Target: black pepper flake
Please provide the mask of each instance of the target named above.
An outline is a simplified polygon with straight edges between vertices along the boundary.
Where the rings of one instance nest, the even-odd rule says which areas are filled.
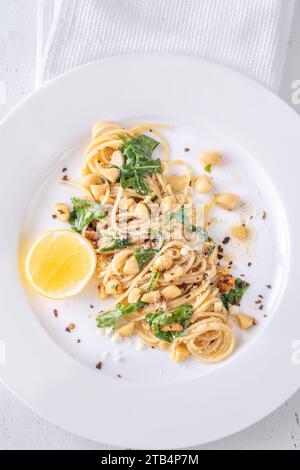
[[[150,130],[148,131],[152,133],[154,131],[152,129],[148,129]]]
[[[102,367],[102,362],[101,361],[96,364],[96,369],[100,370]]]
[[[54,316],[57,318],[58,316],[58,311],[59,310],[55,309],[53,311]]]
[[[267,285],[265,286],[269,289],[272,289],[272,286],[271,285]]]
[[[262,214],[262,219],[265,220],[267,216],[266,212],[264,211]]]
[[[81,343],[81,341],[78,337],[77,342],[77,344]]]
[[[261,294],[257,296],[261,299],[265,298],[263,296],[263,295],[262,296]]]
[[[218,259],[221,260],[223,259],[223,255],[219,253],[217,256]]]
[[[62,179],[64,181],[68,181],[69,179],[70,178],[66,175],[64,175]]]
[[[92,310],[94,307],[94,305],[91,304],[90,307]]]
[[[53,214],[52,213],[52,218],[55,219],[57,218],[57,215]]]
[[[233,261],[230,261],[229,264],[229,266],[232,266],[233,265]]]
[[[230,237],[226,236],[228,237],[225,237],[222,243],[224,244],[228,244],[230,240]]]
[[[71,331],[69,327],[67,326],[65,329],[66,332],[70,333]]]
[[[245,277],[245,275],[244,274],[240,274],[240,277]]]
[[[118,378],[122,378],[122,375],[121,374],[117,374],[117,375]]]
[[[185,152],[189,152],[190,150],[191,149],[187,147],[184,149]]]
[[[262,305],[260,305],[259,309],[262,310],[264,309],[264,306]]]
[[[220,245],[218,245],[218,251],[221,253],[225,252],[224,251],[223,247]]]
[[[248,262],[248,267],[251,267],[252,265],[252,263],[250,262]]]
[[[264,318],[268,318],[267,317],[266,313],[265,315],[263,315]]]
[[[62,172],[66,172],[67,171],[67,167],[64,167],[62,170]]]

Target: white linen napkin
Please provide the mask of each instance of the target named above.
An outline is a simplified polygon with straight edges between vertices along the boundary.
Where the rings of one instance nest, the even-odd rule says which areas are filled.
[[[38,85],[74,67],[99,59],[116,55],[146,52],[157,53],[181,54],[208,59],[234,68],[256,79],[275,91],[279,88],[294,7],[294,0],[38,0],[38,44],[37,81]]]

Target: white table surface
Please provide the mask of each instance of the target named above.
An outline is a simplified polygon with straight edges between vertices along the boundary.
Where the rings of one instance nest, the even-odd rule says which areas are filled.
[[[34,89],[35,81],[36,37],[36,0],[0,0],[0,119],[18,102]],[[0,384],[0,449],[107,449],[107,447],[71,434],[60,429],[38,416],[12,395],[4,386]],[[199,448],[203,449],[300,449],[300,391],[289,401],[267,418],[248,429],[235,435]],[[292,105],[291,98],[293,81],[300,80],[300,0],[296,0],[297,5],[295,19],[290,38],[286,64],[282,79],[280,94],[300,114],[300,105]],[[1,81],[6,83],[6,98],[4,103],[3,89]]]

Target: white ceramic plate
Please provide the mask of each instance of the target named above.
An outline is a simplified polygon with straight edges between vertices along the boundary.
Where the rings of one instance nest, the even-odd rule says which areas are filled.
[[[236,73],[212,64],[182,57],[124,56],[89,65],[71,72],[51,82],[27,99],[5,118],[0,127],[0,153],[2,161],[1,202],[1,293],[0,338],[6,348],[6,362],[0,366],[1,379],[21,399],[41,415],[65,429],[85,437],[112,445],[136,448],[174,448],[192,446],[218,439],[243,429],[270,413],[299,388],[300,378],[296,347],[300,338],[300,316],[296,307],[300,258],[298,210],[299,188],[300,123],[297,115],[274,95],[256,83]],[[166,352],[135,350],[134,341],[115,346],[107,339],[96,335],[94,313],[102,307],[93,284],[78,298],[59,303],[40,298],[22,285],[18,270],[18,257],[21,270],[27,248],[36,235],[59,224],[51,218],[51,202],[67,199],[76,192],[56,184],[64,166],[71,177],[79,172],[81,153],[87,142],[91,125],[101,119],[117,120],[125,125],[146,120],[172,123],[174,129],[167,134],[172,143],[172,157],[186,158],[199,174],[200,168],[196,158],[202,148],[218,148],[225,154],[225,164],[214,173],[216,191],[227,190],[241,194],[245,205],[238,215],[224,221],[217,238],[225,234],[230,222],[243,219],[250,223],[253,237],[246,249],[232,244],[229,249],[234,261],[236,274],[244,274],[251,284],[243,305],[246,311],[256,316],[259,324],[249,333],[239,334],[236,351],[229,360],[217,365],[200,365],[193,361],[185,365],[172,364]],[[94,367],[106,350],[111,352],[100,371]],[[255,301],[260,293],[264,296],[264,311],[259,310]],[[72,333],[66,333],[65,328],[72,321],[77,327]],[[113,357],[116,348],[122,357],[121,362],[114,362]],[[58,319],[53,316],[53,307],[59,310]],[[264,210],[268,219],[260,218]],[[188,145],[192,152],[183,152]]]

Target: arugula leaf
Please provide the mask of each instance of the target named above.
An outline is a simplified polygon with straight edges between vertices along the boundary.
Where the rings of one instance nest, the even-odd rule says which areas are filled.
[[[181,323],[184,328],[188,328],[192,315],[192,306],[190,305],[185,304],[176,308],[172,310],[172,315],[175,321],[176,322]]]
[[[185,224],[190,232],[198,234],[201,242],[206,242],[210,240],[209,236],[206,229],[202,226],[198,227],[193,224],[192,225],[189,221],[187,212],[189,208],[185,208],[183,205],[176,213],[172,214],[166,214],[164,218],[164,223],[167,224],[174,220],[182,224]]]
[[[131,245],[132,245],[132,243],[129,239],[125,238],[121,238],[123,239],[113,239],[112,242],[113,242],[111,246],[100,249],[99,252],[107,252],[125,248]]]
[[[162,167],[160,159],[152,160],[152,154],[154,150],[159,144],[157,141],[145,135],[139,135],[141,136],[131,138],[122,136],[120,137],[124,143],[123,147],[120,149],[125,158],[125,163],[121,168],[121,172],[120,183],[122,188],[133,188],[138,194],[145,195],[149,195],[149,187],[145,177],[146,176],[152,173],[162,173]]]
[[[128,305],[129,306],[120,306],[122,305],[117,306],[117,308],[104,314],[104,315],[97,317],[96,322],[97,320],[97,327],[102,328],[114,326],[118,319],[124,315],[127,314],[134,313],[135,311],[144,307],[145,303],[140,301],[137,301],[136,303]]]
[[[223,304],[226,309],[228,309],[230,305],[235,305],[239,306],[243,296],[250,284],[244,281],[239,278],[238,277],[235,281],[235,288],[226,293],[221,295],[221,299]]]
[[[103,207],[101,204],[96,203],[86,200],[84,200],[74,197],[70,199],[73,205],[73,209],[70,214],[69,223],[74,231],[82,234],[84,227],[90,224],[94,220],[99,221],[106,217],[106,214],[104,214]]]
[[[216,248],[216,245],[211,245],[208,249],[206,253],[207,256],[209,256],[213,253]]]
[[[206,242],[210,240],[210,238],[208,234],[206,229],[204,227],[200,226],[201,227],[196,227],[196,226],[192,224],[190,225],[190,229],[193,233],[197,233],[199,237],[201,242]]]
[[[149,285],[148,287],[148,291],[153,291],[155,288],[158,282],[161,275],[161,272],[159,271],[157,271],[153,273],[150,279]]]
[[[166,313],[162,312],[158,312],[154,314],[148,313],[145,318],[150,325],[153,333],[156,337],[170,343],[177,337],[182,335],[185,331],[163,331],[162,328],[176,323],[180,323],[185,330],[189,326],[192,316],[192,305],[183,305],[172,310],[171,315],[167,315]]]
[[[135,257],[138,264],[140,270],[150,261],[154,258],[154,256],[160,251],[157,249],[150,249],[143,248],[135,250]]]
[[[189,222],[187,215],[187,208],[184,207],[184,206],[180,206],[182,207],[175,213],[167,213],[164,218],[164,223],[167,224],[174,220],[182,224],[185,224]]]

